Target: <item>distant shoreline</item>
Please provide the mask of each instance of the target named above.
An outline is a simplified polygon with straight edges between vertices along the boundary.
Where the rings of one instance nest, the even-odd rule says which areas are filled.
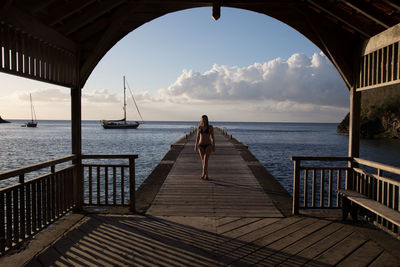
[[[239,123],[260,124],[266,124],[264,123],[273,124],[338,124],[341,122],[261,122],[241,121],[211,121],[209,122],[213,124],[224,123]],[[158,123],[162,122],[175,123],[193,123],[198,124],[199,122],[198,120],[188,121],[169,121],[159,120],[161,121],[155,120],[149,120],[144,122],[144,124],[149,123]],[[53,121],[60,122],[67,122],[71,120],[64,119],[66,120],[58,119],[42,119],[37,121],[49,122]],[[9,119],[9,122],[15,121],[16,122],[31,120],[29,119]],[[82,120],[82,122],[99,122],[100,124],[100,120]],[[127,120],[130,121],[135,121],[133,120]]]

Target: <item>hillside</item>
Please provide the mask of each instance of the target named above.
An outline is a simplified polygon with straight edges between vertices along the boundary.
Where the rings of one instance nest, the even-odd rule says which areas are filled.
[[[361,118],[361,124],[360,133],[362,138],[395,138],[400,139],[400,86],[389,88],[383,88],[375,90],[365,91],[362,95]],[[337,131],[342,134],[348,134],[349,128],[349,113],[338,126]]]

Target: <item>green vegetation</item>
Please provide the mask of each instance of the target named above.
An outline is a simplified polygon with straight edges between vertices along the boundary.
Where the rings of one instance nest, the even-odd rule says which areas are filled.
[[[388,98],[380,105],[363,106],[361,111],[361,115],[363,116],[367,115],[371,116],[372,115],[378,116],[390,113],[394,113],[395,114],[400,113],[400,97],[396,98]]]

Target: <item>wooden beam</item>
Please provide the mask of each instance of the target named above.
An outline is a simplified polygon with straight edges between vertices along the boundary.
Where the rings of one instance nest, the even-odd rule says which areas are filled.
[[[396,25],[372,37],[365,41],[363,47],[363,54],[361,55],[365,55],[370,53],[374,51],[387,46],[396,42],[400,42],[400,23]]]
[[[349,139],[348,156],[351,157],[359,157],[360,145],[360,120],[361,98],[361,93],[356,91],[356,87],[352,86],[350,90],[350,112]]]
[[[364,37],[369,38],[374,35],[374,34],[371,28],[364,25],[361,25],[354,20],[351,15],[341,12],[330,5],[323,2],[318,2],[314,0],[307,0],[307,2],[320,10],[325,13],[331,16],[339,21],[343,24],[364,36]]]
[[[45,1],[41,0],[43,1],[35,1],[32,3],[35,5],[27,9],[31,10],[32,14],[38,13],[42,11],[44,9],[58,0],[49,0]]]
[[[55,46],[62,49],[66,50],[75,54],[78,49],[78,45],[73,41],[60,34],[56,31],[40,22],[33,17],[14,7],[12,6],[4,10],[1,10],[0,16],[1,20],[10,25],[21,30],[23,32],[29,33],[31,35]]]
[[[46,20],[50,26],[54,26],[54,25],[71,16],[77,13],[84,8],[85,8],[95,2],[97,1],[95,0],[88,0],[83,2],[80,0],[76,0],[72,1],[66,2],[66,4],[61,6],[58,6],[56,10],[52,10],[50,15]]]
[[[97,22],[92,24],[86,26],[86,27],[82,28],[70,35],[71,38],[75,40],[79,43],[86,43],[86,41],[88,41],[93,40],[93,36],[94,36],[100,32],[103,32],[111,23],[111,19],[113,18],[106,17],[108,18],[102,17],[95,21]]]
[[[76,19],[72,20],[67,23],[62,27],[58,28],[59,31],[63,33],[67,36],[73,33],[79,29],[89,24],[103,15],[113,9],[119,6],[125,2],[127,1],[125,0],[103,0],[101,5],[98,6],[90,10],[90,12],[85,12],[85,14],[81,16],[80,16]]]
[[[100,40],[97,42],[95,47],[90,51],[90,55],[84,57],[84,61],[80,71],[81,85],[86,81],[94,67],[111,47],[123,37],[137,27],[153,19],[168,13],[176,11],[175,9],[164,7],[161,8],[158,4],[153,7],[155,8],[149,8],[149,4],[146,2],[131,2],[127,5],[125,5],[118,8],[110,19],[111,22],[105,30]],[[149,10],[149,13],[140,22],[133,24],[127,24],[125,22],[138,14],[142,14],[143,10]],[[187,6],[191,8],[196,6]]]
[[[357,1],[351,0],[342,1],[341,2],[350,7],[359,13],[378,24],[387,29],[395,23],[394,21],[389,21],[387,16],[385,17],[380,14],[379,14],[374,10],[371,9],[368,5],[362,4]]]
[[[393,1],[387,0],[381,0],[381,1],[394,8],[398,10],[396,11],[400,11],[400,5],[392,2]]]

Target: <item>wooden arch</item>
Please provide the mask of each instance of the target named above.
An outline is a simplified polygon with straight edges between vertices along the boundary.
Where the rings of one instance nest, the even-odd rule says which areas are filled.
[[[400,22],[400,6],[397,1],[387,0],[249,0],[216,0],[212,1],[196,0],[89,0],[85,1],[75,0],[4,0],[0,6],[0,35],[2,58],[1,71],[64,86],[82,88],[90,74],[101,59],[116,43],[129,33],[145,23],[169,13],[191,8],[211,6],[218,10],[221,6],[244,9],[268,15],[294,28],[320,48],[331,60],[349,87],[355,83],[364,42],[374,36],[392,27]]]
[[[81,155],[81,89],[95,67],[104,55],[122,38],[145,23],[169,13],[197,7],[212,7],[214,16],[218,15],[221,7],[239,8],[264,14],[274,18],[294,28],[320,48],[336,67],[350,90],[350,125],[349,156],[358,156],[359,146],[359,131],[360,91],[400,83],[400,5],[397,0],[189,0],[20,0],[2,0],[0,4],[0,71],[16,75],[72,88],[71,92],[72,110],[72,153]]]

